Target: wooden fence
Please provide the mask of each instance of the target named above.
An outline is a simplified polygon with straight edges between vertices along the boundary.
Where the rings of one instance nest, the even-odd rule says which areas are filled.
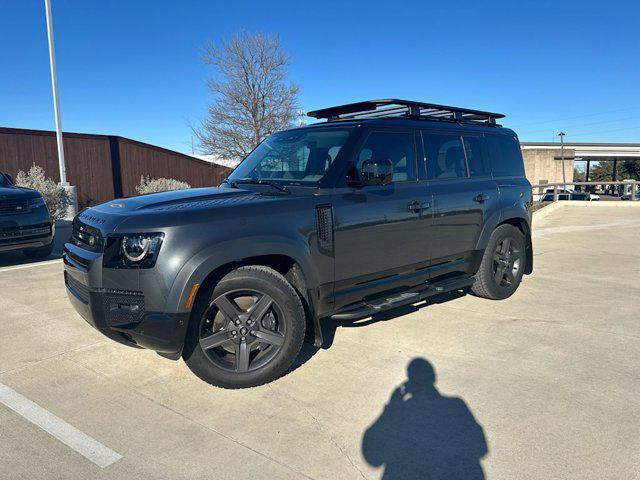
[[[116,198],[136,195],[135,187],[139,184],[141,176],[172,178],[187,182],[193,187],[217,186],[228,174],[230,169],[173,151],[118,136],[69,133],[63,133],[68,182],[78,188],[79,205],[85,206],[104,202]],[[55,136],[54,132],[0,127],[0,170],[15,176],[21,170],[26,171],[35,163],[43,168],[47,176],[57,182],[60,180]]]

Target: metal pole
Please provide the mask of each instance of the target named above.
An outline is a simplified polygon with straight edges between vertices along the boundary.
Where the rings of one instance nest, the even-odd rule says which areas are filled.
[[[54,43],[51,4],[50,0],[45,0],[46,18],[48,38],[49,53],[52,84],[56,131],[57,144],[60,176],[60,184],[63,186],[68,186],[66,175],[62,132],[61,127],[61,121],[57,81]]]
[[[563,139],[565,135],[565,133],[564,132],[560,132],[558,136],[560,137],[561,147],[561,155],[562,169],[563,185],[563,189],[566,190],[566,180],[565,167],[564,148]]]

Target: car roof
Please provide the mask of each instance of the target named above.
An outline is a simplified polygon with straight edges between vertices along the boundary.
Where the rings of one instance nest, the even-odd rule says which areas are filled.
[[[355,120],[348,119],[319,122],[295,128],[293,129],[309,129],[334,128],[344,126],[356,127],[360,126],[379,127],[402,127],[415,129],[465,131],[481,133],[490,133],[517,136],[513,130],[500,126],[492,126],[461,122],[414,119],[401,117],[388,117],[386,118],[366,118]]]

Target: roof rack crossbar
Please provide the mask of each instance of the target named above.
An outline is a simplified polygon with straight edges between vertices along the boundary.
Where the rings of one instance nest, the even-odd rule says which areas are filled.
[[[330,122],[334,121],[373,118],[405,117],[417,119],[475,123],[486,125],[497,126],[496,119],[505,117],[502,114],[442,105],[396,99],[381,99],[360,102],[332,107],[308,112],[308,116],[319,119],[326,119]]]

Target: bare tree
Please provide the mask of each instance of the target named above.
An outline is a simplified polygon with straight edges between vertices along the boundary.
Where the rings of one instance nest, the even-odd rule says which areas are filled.
[[[268,135],[291,125],[297,116],[297,110],[299,87],[287,80],[288,67],[290,63],[290,57],[283,51],[278,37],[261,34],[240,33],[228,40],[218,44],[210,43],[205,48],[204,61],[216,68],[218,76],[208,80],[207,85],[216,96],[214,103],[208,108],[208,115],[201,127],[194,130],[202,150],[206,153],[216,155],[226,159],[242,159]]]

